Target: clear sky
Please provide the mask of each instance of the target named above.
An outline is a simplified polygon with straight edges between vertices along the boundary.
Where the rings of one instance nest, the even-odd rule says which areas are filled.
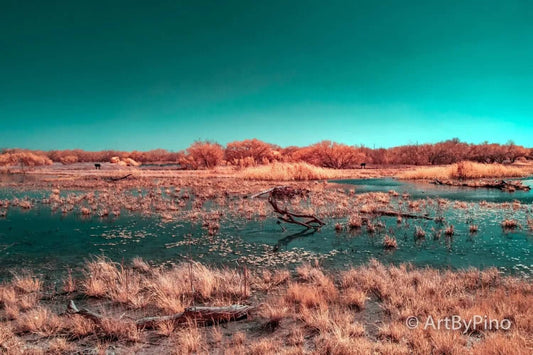
[[[305,145],[327,139],[349,144],[382,147],[411,143],[433,142],[456,137],[472,143],[509,141],[533,147],[533,2],[527,0],[433,1],[346,0],[310,1],[208,1],[64,0],[60,1],[0,0],[0,146],[40,149],[100,149],[143,150],[158,148],[181,150],[197,139],[210,139],[222,143],[254,137],[281,145]]]

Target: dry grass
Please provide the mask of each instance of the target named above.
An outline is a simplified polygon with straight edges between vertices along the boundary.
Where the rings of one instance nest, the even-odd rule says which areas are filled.
[[[264,328],[272,330],[278,328],[282,320],[287,317],[289,313],[289,309],[282,303],[273,304],[267,303],[262,306],[260,310],[259,315],[267,320],[263,327]]]
[[[48,353],[55,354],[65,354],[74,352],[75,348],[75,346],[67,341],[67,339],[63,338],[55,338],[49,341]]]
[[[398,175],[399,178],[406,179],[468,179],[489,178],[512,177],[523,177],[531,174],[531,170],[525,167],[510,166],[499,164],[485,164],[466,161],[446,166],[426,167],[418,168],[414,170],[404,172]]]
[[[133,322],[119,320],[111,318],[106,318],[101,321],[100,326],[102,332],[105,339],[106,338],[112,340],[126,341],[133,342],[139,341],[141,337],[141,333]]]
[[[333,169],[327,169],[301,162],[297,163],[272,163],[274,164],[246,168],[239,173],[241,177],[247,180],[285,181],[301,181],[327,179],[341,178],[346,175],[345,172]]]
[[[20,332],[30,332],[45,336],[49,336],[57,333],[61,328],[62,330],[63,323],[57,315],[49,309],[44,307],[38,307],[30,310],[22,315],[17,321],[17,330]]]
[[[196,323],[190,322],[186,327],[180,330],[175,334],[176,348],[174,349],[177,354],[186,354],[199,353],[204,345],[204,340],[201,332]]]
[[[386,354],[433,353],[445,354],[466,353],[525,353],[533,344],[533,314],[529,311],[533,305],[533,287],[528,280],[502,276],[495,270],[440,271],[432,269],[416,269],[409,265],[385,266],[374,260],[367,265],[329,274],[316,265],[302,264],[293,276],[286,270],[252,272],[247,282],[252,304],[261,304],[249,320],[233,323],[223,330],[219,327],[200,327],[192,321],[184,325],[163,321],[153,331],[137,328],[131,320],[142,316],[170,313],[170,306],[162,304],[161,295],[177,302],[179,310],[191,304],[220,305],[246,302],[242,275],[236,270],[210,268],[196,263],[184,263],[168,269],[139,267],[139,261],[130,267],[114,263],[106,259],[95,259],[85,267],[94,274],[86,274],[80,284],[87,285],[89,279],[100,282],[105,290],[104,295],[86,305],[104,316],[102,322],[95,322],[79,315],[61,315],[65,301],[58,307],[51,301],[39,301],[31,308],[20,313],[18,319],[11,321],[4,317],[0,323],[0,346],[15,354],[22,347],[55,353],[66,353],[80,350],[88,344],[93,348],[123,347],[125,353],[132,353],[149,339],[149,345],[144,351],[182,354],[195,353],[222,353],[235,354],[248,353],[269,354],[273,352],[298,354],[310,349],[317,353],[345,354],[360,353],[382,353]],[[455,314],[466,320],[476,315],[485,315],[494,319],[511,319],[512,327],[507,331],[485,330],[478,326],[463,334],[463,329],[452,331],[419,328],[412,330],[405,326],[405,319],[413,315],[423,320],[430,315],[436,319]],[[21,304],[20,298],[28,296],[20,287],[20,278],[0,287],[0,313],[5,314],[7,303]],[[149,301],[136,310],[130,300],[141,296]],[[93,290],[81,288],[82,296]],[[131,290],[131,296],[124,298],[125,290]]]
[[[14,277],[13,285],[17,291],[24,293],[40,292],[42,285],[40,280],[30,273],[24,273],[22,274],[16,274]]]

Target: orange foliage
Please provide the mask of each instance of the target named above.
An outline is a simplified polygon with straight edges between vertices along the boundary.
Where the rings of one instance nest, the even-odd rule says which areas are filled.
[[[237,141],[228,143],[225,150],[225,158],[228,163],[241,166],[254,166],[258,164],[263,164],[271,162],[278,156],[277,152],[272,144],[266,143],[256,139],[249,139],[251,140]]]
[[[314,165],[330,168],[340,169],[351,168],[356,166],[366,161],[366,154],[359,148],[329,141],[323,141],[307,147],[302,148],[293,153],[293,158],[298,161],[299,160],[307,162]]]
[[[27,167],[31,167],[43,165],[51,165],[52,161],[45,155],[42,152],[34,151],[10,150],[12,151],[7,151],[0,155],[0,166],[14,166],[18,165],[22,168]]]
[[[225,148],[214,142],[195,142],[185,151],[172,152],[162,149],[156,149],[144,152],[138,151],[129,152],[109,150],[94,152],[79,150],[55,150],[47,152],[14,149],[4,150],[0,156],[0,165],[9,166],[17,165],[30,166],[51,164],[50,160],[67,164],[79,162],[109,162],[112,157],[118,157],[122,160],[130,159],[142,163],[176,163],[185,169],[212,168],[225,162],[229,164],[244,167],[266,164],[279,161],[290,163],[303,162],[324,168],[342,169],[359,167],[361,163],[380,165],[386,164],[409,165],[440,165],[457,163],[463,161],[473,161],[483,163],[512,163],[533,158],[533,149],[516,145],[511,141],[504,145],[484,143],[480,144],[468,144],[455,138],[450,140],[433,144],[407,145],[389,148],[372,149],[361,146],[352,146],[328,141],[324,141],[305,147],[290,146],[283,148],[255,139],[231,142]]]
[[[204,168],[212,168],[218,165],[223,161],[224,155],[224,149],[220,144],[212,142],[206,141],[195,141],[187,150],[188,157],[187,162],[193,169]]]

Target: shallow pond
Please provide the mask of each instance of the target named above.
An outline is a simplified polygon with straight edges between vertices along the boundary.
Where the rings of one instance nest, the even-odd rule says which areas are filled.
[[[179,262],[189,258],[209,264],[234,266],[267,267],[289,266],[317,259],[327,268],[338,268],[365,263],[372,258],[388,263],[410,262],[418,266],[429,266],[441,268],[496,267],[506,273],[533,277],[533,236],[527,225],[527,219],[531,214],[531,196],[527,193],[507,193],[489,190],[438,187],[407,183],[386,179],[342,181],[356,186],[356,192],[385,191],[393,190],[410,194],[411,198],[440,197],[455,200],[468,201],[466,207],[455,209],[453,201],[442,208],[435,208],[433,217],[442,216],[445,222],[434,220],[405,219],[399,224],[394,216],[374,218],[371,222],[382,226],[372,233],[364,229],[335,231],[334,223],[346,223],[346,218],[328,220],[328,225],[315,233],[304,233],[296,226],[289,226],[285,232],[274,218],[248,220],[243,218],[225,217],[220,222],[220,231],[214,236],[209,236],[201,226],[202,221],[188,222],[163,222],[160,217],[123,211],[119,217],[84,217],[77,213],[64,214],[52,211],[49,206],[37,204],[31,210],[23,210],[17,207],[10,208],[6,217],[0,218],[0,279],[8,277],[12,269],[28,268],[49,275],[82,265],[84,261],[98,255],[105,255],[116,261],[128,261],[137,255],[153,263]],[[0,198],[28,197],[38,199],[49,195],[49,191],[23,191],[1,190]],[[488,208],[477,202],[482,200],[499,202],[518,200],[522,202],[518,210],[510,205],[500,209]],[[397,237],[398,248],[394,250],[383,249],[383,238],[386,234]],[[519,228],[504,232],[500,223],[505,217],[519,221]],[[426,232],[425,238],[414,238],[417,225]],[[456,229],[453,236],[446,236],[444,231],[452,223]],[[479,231],[473,234],[468,231],[471,224],[479,225]]]

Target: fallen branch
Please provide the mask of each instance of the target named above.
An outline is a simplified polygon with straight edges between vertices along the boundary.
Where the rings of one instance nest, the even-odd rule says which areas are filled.
[[[239,320],[247,318],[248,314],[255,307],[244,305],[231,305],[223,307],[188,307],[183,312],[166,316],[160,316],[146,317],[133,321],[138,328],[153,328],[159,323],[168,321],[177,324],[184,324],[193,321],[200,325],[208,325]],[[86,308],[79,309],[72,300],[67,307],[67,314],[78,314],[91,320],[99,325],[104,319],[104,317]]]
[[[281,208],[278,204],[278,200],[283,200],[290,199],[296,196],[305,197],[308,195],[309,191],[304,189],[298,189],[287,186],[279,186],[258,193],[251,196],[252,199],[267,194],[269,194],[268,201],[278,215],[278,219],[288,223],[300,225],[309,229],[318,229],[326,224],[314,215],[305,214],[301,214],[290,212],[286,209]]]
[[[461,187],[482,188],[493,188],[498,189],[504,191],[512,192],[517,190],[522,191],[530,191],[531,189],[528,185],[523,185],[521,181],[511,181],[509,182],[504,180],[496,181],[468,181],[464,182],[449,180],[443,180],[435,179],[432,183],[436,185],[453,186]]]
[[[114,182],[122,180],[128,178],[130,176],[132,176],[131,172],[130,174],[128,174],[124,176],[116,178],[112,177],[105,178],[108,179],[110,181]]]
[[[412,214],[393,211],[388,211],[378,210],[369,212],[369,211],[362,210],[358,213],[365,214],[370,214],[380,216],[402,217],[403,218],[417,219],[434,220],[434,218],[426,215],[418,215]]]
[[[104,317],[86,308],[83,308],[79,309],[76,305],[72,299],[68,304],[67,309],[67,313],[70,314],[78,314],[92,320],[96,323],[101,323],[104,318]]]

